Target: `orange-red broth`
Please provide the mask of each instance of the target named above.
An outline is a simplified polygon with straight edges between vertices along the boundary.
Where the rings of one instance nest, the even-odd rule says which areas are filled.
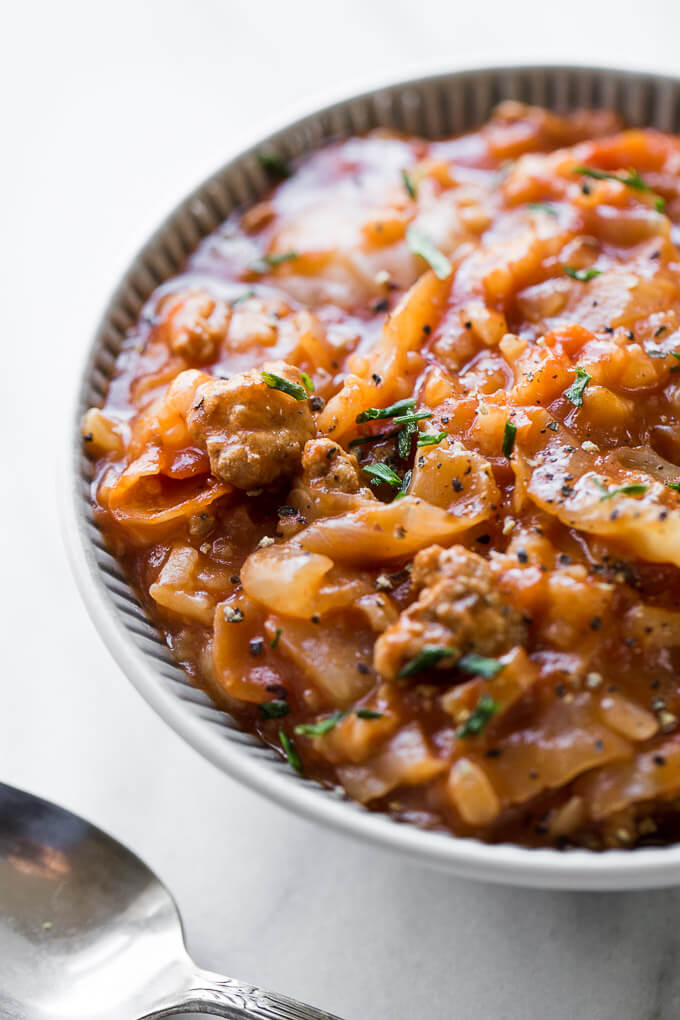
[[[680,773],[678,654],[680,639],[680,408],[679,367],[678,138],[651,131],[624,131],[608,112],[579,112],[567,117],[506,103],[481,130],[462,137],[431,142],[379,132],[327,146],[280,179],[258,205],[234,216],[204,240],[182,273],[157,288],[124,345],[104,407],[87,413],[82,432],[98,466],[93,491],[100,522],[138,592],[188,675],[217,701],[308,775],[343,787],[352,798],[420,825],[531,845],[627,846],[675,839]],[[314,488],[297,462],[274,484],[244,489],[214,475],[207,447],[187,427],[196,393],[209,380],[260,372],[263,363],[278,362],[313,381],[313,429],[358,457],[359,492],[334,491],[332,478]],[[413,559],[435,545],[472,552],[493,567],[494,597],[521,615],[522,641],[490,655],[492,674],[460,669],[456,655],[399,677],[402,656],[408,607],[424,595],[413,588]],[[391,418],[357,424],[360,413],[409,398],[427,414],[402,457]],[[405,482],[403,498],[364,470],[385,463]],[[429,260],[414,252],[413,230],[428,241]],[[457,653],[477,650],[474,624]],[[414,444],[425,433],[443,438],[420,448]],[[286,714],[266,716],[275,701]],[[389,438],[350,444],[386,432]]]

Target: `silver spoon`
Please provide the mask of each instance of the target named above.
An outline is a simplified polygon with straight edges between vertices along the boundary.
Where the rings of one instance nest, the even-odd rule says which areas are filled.
[[[0,782],[0,1017],[24,1020],[150,1020],[186,1012],[206,1013],[232,1020],[339,1020],[330,1014],[240,982],[201,970],[192,963],[184,946],[181,922],[175,903],[161,882],[136,856],[100,830],[62,808]]]

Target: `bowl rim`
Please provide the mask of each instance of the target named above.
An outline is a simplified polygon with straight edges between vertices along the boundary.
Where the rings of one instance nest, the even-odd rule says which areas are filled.
[[[240,744],[226,739],[218,729],[210,726],[162,682],[159,671],[132,637],[104,582],[87,529],[79,469],[82,447],[79,425],[85,391],[103,333],[129,275],[166,230],[207,185],[247,155],[303,125],[307,119],[371,98],[384,89],[421,88],[429,84],[448,84],[464,78],[517,73],[612,75],[680,87],[680,76],[623,67],[554,63],[520,63],[477,67],[472,65],[420,75],[402,80],[384,79],[357,92],[335,90],[329,103],[300,104],[277,118],[273,129],[255,133],[249,143],[230,151],[229,158],[178,202],[125,266],[93,331],[73,387],[60,461],[58,500],[64,540],[71,569],[88,614],[109,652],[143,698],[172,729],[219,769],[257,793],[311,821],[321,823],[339,833],[461,877],[525,887],[584,890],[611,890],[655,888],[680,884],[680,844],[631,850],[612,849],[604,851],[536,849],[508,843],[492,844],[417,827],[364,808],[311,780],[301,781],[290,772],[272,767],[277,757],[249,755]]]

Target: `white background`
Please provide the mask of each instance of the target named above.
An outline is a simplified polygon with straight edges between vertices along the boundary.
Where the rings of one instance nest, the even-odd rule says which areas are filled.
[[[592,1020],[671,1020],[679,1015],[680,898],[673,892],[605,896],[524,892],[467,883],[418,869],[300,821],[237,786],[197,756],[160,722],[133,691],[97,639],[73,586],[62,547],[54,490],[67,402],[93,322],[127,260],[173,204],[248,138],[286,114],[286,109],[377,78],[401,78],[428,65],[437,68],[527,60],[605,63],[677,71],[680,6],[660,0],[572,3],[345,0],[341,3],[154,0],[27,2],[4,5],[0,28],[0,440],[2,444],[0,563],[2,698],[0,705],[0,777],[65,803],[108,829],[148,860],[178,896],[191,951],[201,964],[317,1003],[349,1020],[538,1020],[579,1016]]]

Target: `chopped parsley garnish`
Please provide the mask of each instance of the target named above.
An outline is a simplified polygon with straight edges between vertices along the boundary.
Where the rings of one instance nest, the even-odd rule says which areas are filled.
[[[594,268],[580,269],[576,269],[568,265],[563,265],[563,272],[571,278],[581,282],[587,282],[596,277],[601,275],[602,271]]]
[[[586,370],[579,366],[576,369],[576,378],[569,388],[564,393],[565,398],[569,400],[574,406],[579,407],[583,406],[583,394],[587,384],[591,381],[591,377]]]
[[[288,163],[282,158],[272,152],[257,152],[257,158],[260,165],[264,170],[273,174],[284,178],[290,176],[292,171]]]
[[[410,198],[416,200],[417,194],[416,185],[408,172],[404,169],[401,169],[401,175],[402,181],[407,192]]]
[[[265,273],[271,268],[275,268],[285,263],[298,258],[298,253],[294,251],[279,253],[271,253],[263,255],[250,265],[250,270],[260,274]]]
[[[504,664],[497,659],[483,656],[473,653],[468,653],[461,658],[456,665],[460,669],[467,673],[482,676],[488,679],[493,677],[504,668]]]
[[[513,451],[517,430],[517,426],[510,421],[506,421],[504,429],[502,444],[502,452],[505,457],[510,458]]]
[[[438,433],[426,433],[419,435],[417,442],[417,447],[422,447],[434,445],[438,445],[447,435],[446,430]]]
[[[446,279],[452,272],[453,268],[449,260],[434,244],[427,234],[416,227],[409,226],[406,233],[406,238],[409,249],[415,254],[425,259],[429,264],[437,277],[442,280]]]
[[[237,306],[255,296],[255,291],[249,288],[230,302],[232,308]]]
[[[364,472],[370,476],[372,484],[385,483],[396,489],[400,489],[402,485],[402,480],[398,474],[387,464],[382,462],[369,465],[363,468]]]
[[[400,487],[399,492],[394,496],[395,500],[398,499],[403,498],[407,493],[408,488],[411,482],[412,475],[412,471],[410,469],[405,472],[403,480]]]
[[[276,628],[275,634],[273,638],[270,643],[270,648],[275,649],[278,645],[283,631],[280,626]]]
[[[628,186],[636,190],[647,191],[652,191],[635,169],[628,173],[618,174],[581,165],[573,168],[573,172],[580,175],[590,177],[601,180],[613,180]]]
[[[414,423],[421,420],[428,419],[433,417],[433,413],[428,410],[400,415],[394,416],[394,424],[406,425]]]
[[[527,207],[534,211],[539,211],[544,212],[554,217],[558,217],[558,211],[550,204],[542,202],[529,202]]]
[[[295,727],[295,733],[301,735],[314,737],[324,735],[331,731],[334,727],[346,717],[347,712],[338,710],[315,723],[307,724],[300,724]]]
[[[484,694],[471,714],[459,728],[456,733],[456,737],[463,738],[477,735],[482,732],[498,709],[498,705],[490,695]]]
[[[609,488],[598,479],[593,479],[593,482],[602,493],[599,503],[608,500],[620,494],[629,495],[643,495],[649,487],[646,483],[634,483],[617,487]]]
[[[413,422],[409,422],[399,429],[397,436],[397,448],[399,456],[403,459],[407,459],[410,455],[413,437],[417,431],[417,425]]]
[[[264,719],[269,719],[279,718],[287,715],[290,711],[290,706],[285,700],[276,699],[259,704],[260,712]]]
[[[290,381],[274,373],[262,370],[261,375],[263,380],[269,388],[278,390],[292,397],[298,401],[306,400],[308,395],[304,387],[296,383]]]
[[[293,769],[301,775],[303,771],[302,763],[296,748],[294,742],[283,730],[279,730],[279,739],[288,761]]]
[[[308,393],[313,393],[315,389],[315,386],[313,381],[307,372],[301,370],[301,376],[304,386]]]
[[[604,180],[614,180],[634,190],[654,194],[653,190],[644,180],[636,169],[625,172],[619,174],[595,169],[584,166],[579,166],[574,168],[573,172],[583,176],[588,176],[595,179]],[[661,196],[655,195],[655,206],[658,212],[663,212],[665,208],[665,201]]]
[[[672,490],[680,493],[680,482],[667,482],[665,486]]]
[[[680,361],[680,352],[670,352],[670,355],[677,360]],[[680,371],[680,365],[676,365],[678,366],[674,366],[669,370],[672,372],[676,372]]]
[[[356,713],[357,717],[364,720],[373,720],[378,719],[383,717],[383,713],[366,708],[357,708]]]
[[[453,657],[458,654],[456,649],[451,647],[432,645],[425,645],[421,651],[412,659],[403,666],[397,675],[400,678],[413,676],[437,665],[441,660]]]
[[[357,415],[355,421],[358,424],[373,420],[389,418],[403,415],[411,411],[415,406],[416,402],[416,398],[405,398],[385,408],[369,408]]]

